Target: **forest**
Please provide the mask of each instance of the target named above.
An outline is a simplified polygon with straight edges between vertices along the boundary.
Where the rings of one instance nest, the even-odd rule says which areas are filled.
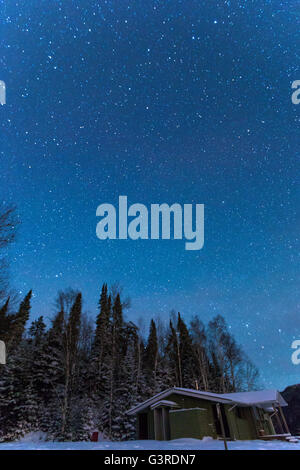
[[[122,289],[104,283],[99,290],[99,305],[93,315],[87,315],[82,308],[82,293],[69,289],[59,292],[55,301],[55,311],[51,322],[47,325],[42,315],[29,324],[32,296],[31,290],[16,308],[16,303],[8,297],[0,307],[0,338],[5,341],[7,349],[7,365],[0,365],[0,441],[14,440],[29,432],[44,431],[48,439],[63,440],[89,440],[92,432],[97,429],[104,438],[115,440],[129,440],[135,437],[135,419],[126,413],[132,406],[167,388],[175,386],[223,393],[237,391],[252,390],[258,387],[258,370],[244,352],[233,336],[223,317],[219,314],[205,325],[197,314],[187,323],[180,313],[171,312],[168,321],[152,318],[146,332],[129,319],[129,301],[123,298]]]

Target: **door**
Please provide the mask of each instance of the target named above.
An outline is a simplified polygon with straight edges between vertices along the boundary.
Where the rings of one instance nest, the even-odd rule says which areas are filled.
[[[142,413],[140,414],[139,415],[139,439],[144,440],[148,439],[148,417],[147,413]]]
[[[162,408],[155,408],[154,411],[154,424],[155,440],[164,440],[163,420],[162,412]]]
[[[230,438],[230,432],[228,423],[225,411],[224,405],[220,403],[220,408],[224,427],[225,437]],[[213,412],[216,431],[216,432],[218,436],[222,436],[222,432],[220,419],[219,419],[217,411],[217,407],[214,403],[213,408]]]
[[[169,440],[170,438],[170,431],[169,412],[169,408],[165,407],[154,408],[154,422],[155,440]]]

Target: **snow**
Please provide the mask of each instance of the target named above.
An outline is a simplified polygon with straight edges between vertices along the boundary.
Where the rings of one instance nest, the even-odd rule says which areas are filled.
[[[151,409],[153,409],[160,406],[176,407],[180,406],[175,402],[167,400],[160,400],[151,406]]]
[[[274,390],[264,390],[248,392],[230,393],[220,395],[224,398],[227,398],[238,403],[250,405],[269,403],[278,403],[282,406],[287,406],[286,402],[283,398],[278,391],[273,389]]]
[[[222,441],[215,440],[209,437],[205,437],[201,440],[194,439],[190,438],[178,439],[170,441],[157,441],[145,440],[117,442],[104,441],[98,442],[59,442],[43,441],[45,436],[34,433],[18,441],[0,444],[0,451],[3,450],[151,450],[155,451],[164,450],[168,451],[187,450],[224,450],[224,445]],[[232,441],[228,442],[228,446],[229,450],[300,450],[300,441],[297,443],[292,443],[280,441],[270,441],[254,440],[252,441]]]
[[[187,411],[199,410],[202,411],[209,411],[205,408],[196,407],[194,408],[181,408],[178,410],[170,410],[170,413],[175,413]]]
[[[267,405],[276,404],[283,406],[287,406],[286,402],[277,390],[264,390],[249,392],[218,394],[210,392],[206,392],[199,390],[176,387],[173,387],[157,394],[145,401],[130,409],[127,413],[129,415],[133,415],[145,408],[146,408],[157,403],[158,399],[162,399],[174,394],[185,395],[200,398],[211,401],[223,403],[228,403],[251,406],[254,405],[258,406],[261,405],[264,407]]]
[[[223,398],[220,394],[218,394],[207,392],[203,392],[198,390],[176,387],[172,387],[161,392],[153,396],[145,401],[130,409],[127,413],[129,415],[133,415],[145,408],[155,403],[160,399],[166,398],[171,395],[176,394],[190,396],[200,398],[204,398],[208,400],[217,401],[224,403],[231,403],[231,400],[227,398]]]
[[[31,432],[25,435],[24,437],[20,438],[18,442],[26,443],[30,443],[30,444],[34,442],[46,441],[47,435],[47,434],[41,431],[36,431],[38,432]]]

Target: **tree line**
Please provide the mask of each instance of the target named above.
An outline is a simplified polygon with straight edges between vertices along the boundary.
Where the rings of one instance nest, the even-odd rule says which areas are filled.
[[[17,309],[12,309],[9,297],[0,308],[0,338],[6,342],[8,358],[7,364],[0,366],[0,440],[13,440],[31,431],[44,431],[49,439],[62,440],[89,440],[92,431],[97,429],[106,438],[116,440],[127,440],[135,437],[135,419],[126,413],[132,406],[167,388],[175,386],[222,393],[247,390],[252,390],[257,387],[258,371],[231,334],[223,317],[219,314],[206,325],[195,315],[188,325],[181,314],[172,312],[169,322],[165,323],[160,319],[151,319],[148,332],[145,336],[134,322],[126,320],[124,313],[128,303],[123,299],[120,290],[108,287],[106,283],[102,286],[95,324],[82,310],[82,294],[71,289],[58,293],[55,305],[55,314],[48,329],[42,315],[28,326],[30,314],[32,291],[27,294]]]

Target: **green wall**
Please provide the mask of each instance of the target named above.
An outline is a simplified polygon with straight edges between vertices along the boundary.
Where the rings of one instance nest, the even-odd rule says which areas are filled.
[[[211,418],[209,409],[203,410],[203,409],[189,409],[174,411],[169,413],[171,434],[171,439],[175,439],[185,437],[196,438],[201,439],[205,436],[211,436],[216,438],[213,422]]]
[[[225,409],[228,422],[230,430],[231,438],[239,440],[256,439],[257,435],[253,418],[251,408],[246,407],[240,408],[240,417],[238,413],[237,406],[229,411],[229,409],[233,407],[226,405]]]

